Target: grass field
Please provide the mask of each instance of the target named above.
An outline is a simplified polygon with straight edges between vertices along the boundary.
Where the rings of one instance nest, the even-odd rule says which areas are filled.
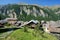
[[[5,40],[56,40],[58,39],[54,36],[50,34],[46,33],[42,34],[45,36],[43,38],[41,34],[36,36],[33,35],[34,30],[33,29],[29,29],[28,32],[24,32],[24,29],[18,29],[14,31],[11,35],[4,39]]]

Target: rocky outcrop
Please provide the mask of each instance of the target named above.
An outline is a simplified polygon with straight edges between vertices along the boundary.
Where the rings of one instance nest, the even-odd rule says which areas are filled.
[[[42,7],[38,6],[38,5],[23,5],[23,4],[21,5],[16,4],[16,5],[6,5],[6,6],[2,6],[2,8],[0,8],[0,13],[2,13],[3,15],[6,15],[6,14],[9,15],[10,17],[13,17],[13,14],[16,16],[17,12],[18,14],[23,14],[26,13],[27,15],[30,15],[31,14],[34,15],[36,17],[39,15],[39,16],[43,16],[44,18],[45,14],[44,11],[42,10]],[[18,12],[19,12],[19,13]],[[16,14],[15,14],[16,13]]]
[[[45,7],[37,5],[33,5],[23,4],[8,4],[10,5],[5,5],[0,8],[0,13],[4,15],[8,15],[9,17],[14,18],[19,17],[19,15],[24,15],[22,14],[27,15],[32,15],[36,17],[38,16],[47,17],[48,19],[48,17],[53,19],[54,17],[56,19],[58,15],[60,18],[60,11],[59,13],[60,9],[59,10],[60,7],[56,8],[57,9],[54,9],[50,7]],[[58,19],[60,19],[59,17]]]

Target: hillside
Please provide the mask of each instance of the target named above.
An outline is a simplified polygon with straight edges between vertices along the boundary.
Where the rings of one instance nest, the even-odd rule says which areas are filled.
[[[23,4],[7,4],[9,5],[0,6],[0,20],[3,19],[7,18],[8,17],[14,18],[18,18],[18,20],[20,20],[27,21],[28,19],[28,21],[32,19],[41,20],[49,20],[47,21],[52,20],[60,20],[59,16],[60,18],[60,7],[56,7],[54,6],[50,7],[46,7],[37,5],[33,5]],[[2,16],[3,16],[3,17],[2,18]]]
[[[18,29],[18,30],[16,30],[3,40],[59,40],[56,37],[50,34],[46,33],[43,34],[43,36],[41,34],[35,33],[35,35],[33,33],[36,32],[33,29],[29,29],[29,31],[28,32],[24,32],[24,30],[23,29]],[[40,33],[41,31],[39,31]],[[35,36],[36,35],[36,36]]]

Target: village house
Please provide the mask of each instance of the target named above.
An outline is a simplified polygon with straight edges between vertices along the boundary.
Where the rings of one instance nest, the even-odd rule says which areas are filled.
[[[49,27],[49,23],[43,20],[41,22],[42,28],[43,28],[45,32],[50,33]]]
[[[4,19],[7,20],[8,24],[14,25],[17,21],[17,18],[8,18]]]
[[[39,23],[38,22],[37,20],[33,20],[29,21],[29,22],[30,23],[26,24],[32,28],[37,27],[35,26]]]
[[[42,20],[42,25],[44,29],[45,32],[50,33],[60,33],[60,29],[59,26],[54,26],[57,25],[57,21],[56,23],[53,21],[45,21],[47,22],[43,21]]]
[[[59,29],[60,25],[59,21],[50,21],[49,24],[49,29],[51,33],[60,33],[60,27]]]
[[[39,23],[38,22],[37,20],[30,20],[32,21],[24,22],[25,23],[18,27],[25,26],[29,26],[31,28],[37,27],[35,26]]]

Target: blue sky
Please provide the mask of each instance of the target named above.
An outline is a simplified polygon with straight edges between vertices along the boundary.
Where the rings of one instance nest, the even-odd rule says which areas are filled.
[[[58,5],[60,5],[60,0],[0,0],[0,5],[10,4],[19,3],[23,3],[32,4],[36,4],[46,6]]]

